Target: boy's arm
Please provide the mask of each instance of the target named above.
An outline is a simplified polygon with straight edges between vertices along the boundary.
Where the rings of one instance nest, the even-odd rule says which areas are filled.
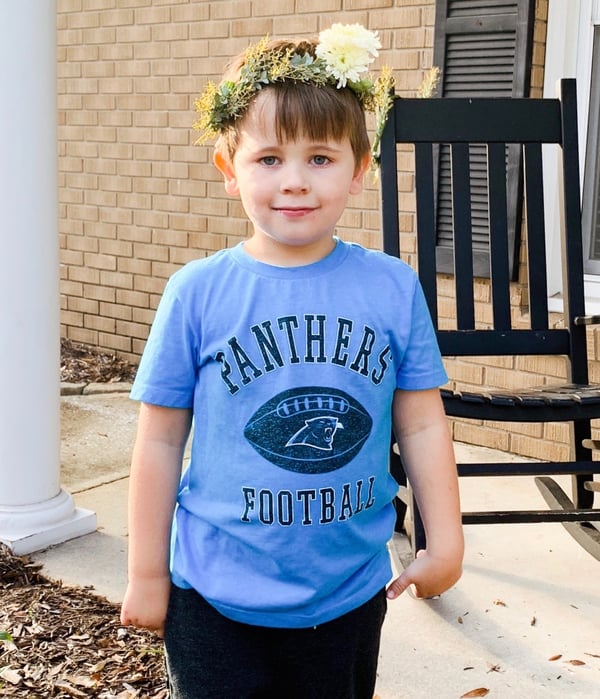
[[[461,575],[464,546],[459,498],[457,472],[452,443],[442,402],[438,389],[418,391],[396,391],[393,403],[393,424],[404,468],[418,504],[425,529],[427,545],[425,551],[417,552],[417,557],[388,588],[388,597],[393,600],[409,586],[414,583],[418,597],[429,597],[440,594],[453,585]]]
[[[170,588],[169,555],[171,526],[181,472],[183,454],[191,422],[191,411],[163,407],[141,403],[136,439],[133,451],[129,487],[128,522],[129,527],[128,584],[121,610],[121,624],[150,629],[162,636]]]

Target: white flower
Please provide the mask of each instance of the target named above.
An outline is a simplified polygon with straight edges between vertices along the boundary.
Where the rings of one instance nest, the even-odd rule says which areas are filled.
[[[377,33],[369,30],[359,24],[346,25],[339,23],[335,23],[328,29],[321,32],[316,50],[317,56],[325,62],[327,74],[334,76],[338,81],[337,88],[345,87],[348,81],[353,82],[360,82],[360,73],[368,71],[368,66],[378,55],[378,49],[382,47]]]

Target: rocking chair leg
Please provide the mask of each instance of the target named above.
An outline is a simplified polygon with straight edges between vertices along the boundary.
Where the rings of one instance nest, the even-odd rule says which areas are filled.
[[[591,522],[562,522],[563,526],[576,541],[589,553],[598,560],[600,560],[600,531]],[[545,476],[535,478],[535,482],[542,495],[549,506],[554,509],[570,510],[574,509],[574,505],[557,483],[550,477]],[[593,492],[588,492],[593,497]]]
[[[576,508],[588,509],[593,507],[594,496],[594,492],[586,487],[586,483],[593,480],[593,474],[577,474],[572,476],[573,503]]]
[[[399,453],[395,450],[395,440],[393,436],[392,437],[389,454],[390,464],[390,472],[399,485],[400,489],[404,491],[407,485],[407,480]],[[407,510],[407,503],[402,497],[396,497],[393,502],[396,513],[396,519],[394,531],[398,533],[405,533],[405,521]]]
[[[593,443],[591,439],[591,426],[589,421],[585,421],[575,420],[572,425],[572,437],[575,448],[575,459],[578,461],[584,461],[592,459]],[[571,476],[572,496],[573,504],[574,508],[589,509],[593,508],[594,497],[594,493],[585,488],[585,483],[593,480],[593,474],[575,474]]]
[[[396,514],[396,520],[394,530],[397,533],[405,533],[405,521],[407,510],[407,506],[405,502],[400,498],[396,497],[393,502]]]

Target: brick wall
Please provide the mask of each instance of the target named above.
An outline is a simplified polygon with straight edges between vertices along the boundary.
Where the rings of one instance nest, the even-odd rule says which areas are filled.
[[[181,264],[242,240],[250,232],[239,202],[226,196],[220,178],[211,163],[211,148],[193,146],[193,100],[208,79],[218,80],[227,59],[263,35],[314,34],[334,21],[359,22],[380,32],[383,45],[379,62],[393,66],[399,94],[414,95],[432,59],[435,0],[58,0],[58,74],[62,336],[112,350],[129,359],[138,360],[166,280]],[[452,423],[455,439],[532,456],[566,457],[566,431],[558,426],[522,425],[506,430],[502,424],[456,421]],[[448,364],[452,380],[460,386],[485,384],[510,387],[517,380],[533,383],[547,376],[562,378],[565,368],[559,359],[504,358],[484,363],[465,359]],[[353,199],[338,228],[342,237],[373,247],[381,247],[378,185],[370,180],[363,194]],[[411,263],[415,249],[412,152],[400,151],[401,248],[403,257]],[[537,0],[531,95],[542,95],[547,0]],[[483,318],[488,311],[486,281],[478,281],[480,301],[476,312]],[[520,317],[524,285],[516,283],[513,289],[514,313]],[[449,296],[452,292],[451,280],[441,278],[439,287]],[[592,377],[600,379],[599,363],[592,366]]]
[[[115,351],[126,358],[137,359],[143,348],[153,314],[167,278],[185,262],[238,242],[248,234],[248,226],[239,202],[228,197],[211,162],[211,148],[193,146],[193,100],[209,78],[217,81],[228,59],[262,35],[314,34],[334,21],[359,22],[380,32],[383,45],[380,61],[394,66],[400,93],[411,94],[419,87],[425,69],[430,66],[434,0],[148,0],[58,0],[58,75],[62,336]],[[342,237],[373,247],[381,247],[378,187],[370,180],[363,195],[353,198],[339,228]]]

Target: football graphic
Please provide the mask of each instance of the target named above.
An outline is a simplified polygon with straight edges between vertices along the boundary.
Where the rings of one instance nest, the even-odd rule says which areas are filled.
[[[273,464],[286,470],[304,473],[326,473],[343,467],[357,455],[371,432],[372,419],[360,403],[344,392],[333,388],[302,387],[280,393],[258,409],[247,423],[244,433],[247,440],[258,453]]]

